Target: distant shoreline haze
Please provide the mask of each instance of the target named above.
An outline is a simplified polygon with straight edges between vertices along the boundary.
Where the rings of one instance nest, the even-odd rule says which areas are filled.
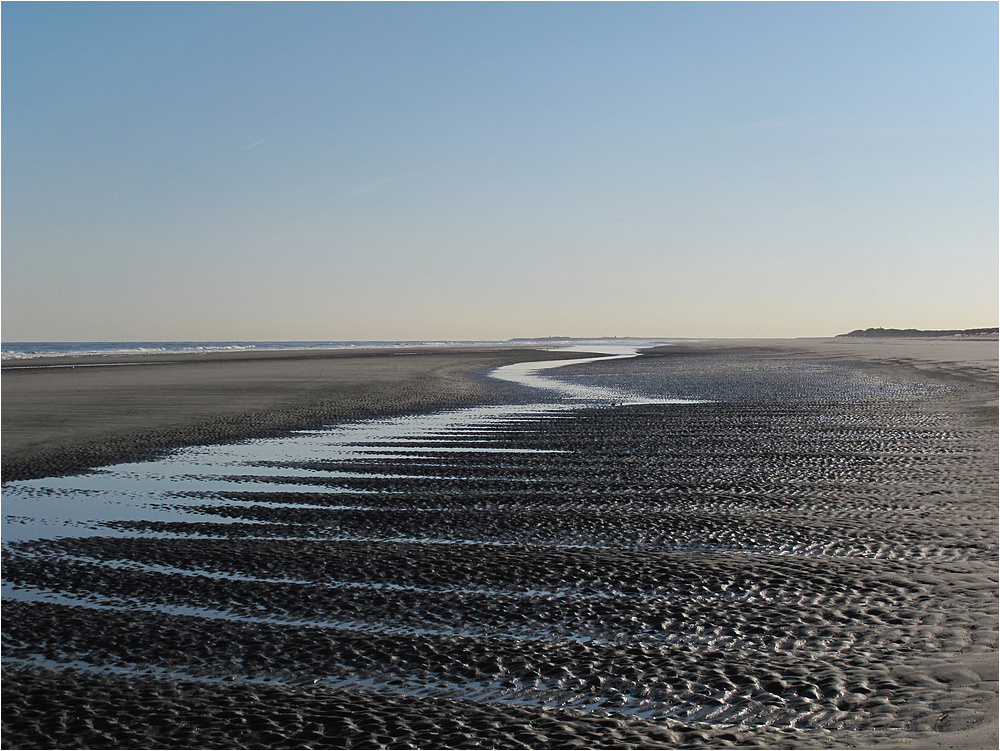
[[[269,352],[289,350],[334,350],[405,349],[443,347],[551,347],[561,345],[610,342],[619,343],[661,343],[674,339],[670,337],[523,337],[501,340],[461,340],[439,339],[417,340],[346,340],[312,341],[306,340],[260,341],[211,340],[201,341],[3,341],[1,358],[5,361],[37,357],[51,357],[97,355],[158,355],[188,353],[200,354],[234,352]]]
[[[1000,328],[994,327],[992,328],[979,328],[959,330],[933,330],[899,329],[870,328],[862,330],[855,330],[845,334],[839,334],[838,337],[881,338],[916,337],[959,337],[982,336],[1000,336]]]
[[[543,336],[539,337],[518,337],[502,340],[386,340],[328,341],[289,340],[285,341],[53,341],[11,341],[2,343],[2,360],[7,361],[38,357],[55,357],[97,355],[131,355],[234,352],[264,352],[296,349],[313,350],[385,349],[439,347],[504,346],[551,347],[561,345],[578,345],[590,343],[647,344],[703,338],[670,336],[654,337],[609,336],[597,337]],[[837,334],[837,338],[1000,337],[1000,327],[955,330],[933,330],[872,328],[855,330],[845,334]],[[747,338],[772,338],[768,337],[742,337]]]

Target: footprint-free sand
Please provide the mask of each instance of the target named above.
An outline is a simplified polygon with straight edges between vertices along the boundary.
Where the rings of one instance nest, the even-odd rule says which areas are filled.
[[[2,463],[4,480],[40,477],[153,455],[178,446],[240,440],[349,420],[467,405],[500,398],[500,385],[471,376],[511,362],[555,359],[574,355],[522,349],[425,349],[290,351],[20,359],[4,365],[2,372]]]
[[[676,404],[636,401],[536,411],[489,422],[424,429],[392,447],[369,440],[365,458],[311,455],[254,463],[254,479],[183,498],[202,518],[119,521],[102,533],[4,541],[3,747],[7,748],[619,748],[756,746],[774,748],[995,748],[997,744],[997,341],[800,339],[676,343],[630,359],[565,366],[559,377],[696,401]],[[535,396],[483,375],[487,369],[523,359],[553,359],[551,352],[498,349],[401,353],[295,353],[68,361],[3,371],[3,475],[6,493],[45,492],[45,478],[159,456],[177,447],[228,442],[368,419],[488,404],[528,404]]]

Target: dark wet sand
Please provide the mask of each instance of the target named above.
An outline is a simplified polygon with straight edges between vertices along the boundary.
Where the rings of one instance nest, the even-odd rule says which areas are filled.
[[[299,493],[216,492],[205,498],[205,512],[232,517],[232,524],[130,523],[129,528],[188,535],[178,539],[69,538],[4,550],[4,581],[120,605],[102,610],[47,602],[4,601],[3,746],[6,748],[995,748],[997,744],[997,342],[706,341],[663,349],[644,358],[571,367],[670,384],[678,396],[711,395],[716,401],[700,405],[658,405],[583,410],[571,419],[544,417],[497,433],[490,445],[518,449],[558,449],[565,453],[478,454],[456,433],[453,453],[434,459],[371,459],[331,497],[312,488]],[[142,432],[124,416],[118,426],[139,450],[206,435],[206,424],[266,432],[315,425],[310,421],[470,402],[503,396],[463,374],[476,368],[450,359],[432,378],[408,371],[404,396],[394,404],[392,378],[373,383],[361,374],[351,388],[376,388],[368,403],[355,405],[308,362],[283,363],[284,383],[245,371],[212,365],[181,385],[197,393],[201,377],[214,397],[200,403],[178,386],[177,404],[196,404],[182,421]],[[60,444],[15,447],[22,473],[60,468]],[[126,394],[123,378],[102,367],[91,385],[107,406]],[[163,607],[222,607],[233,620],[163,613]],[[115,425],[66,445],[101,446]],[[673,707],[670,717],[643,719],[628,710]],[[101,674],[66,668],[72,660],[110,670]],[[53,386],[65,406],[75,404],[71,389]],[[264,377],[264,396],[247,394],[255,377]],[[156,678],[148,665],[188,677]],[[22,425],[32,423],[28,406],[18,413]]]
[[[314,428],[339,421],[402,414],[497,400],[504,393],[500,384],[469,377],[490,368],[518,361],[559,358],[567,355],[526,349],[450,349],[293,351],[23,359],[4,365],[2,372],[2,475],[4,480],[36,478],[152,456],[174,447],[225,442],[280,434],[289,430]]]

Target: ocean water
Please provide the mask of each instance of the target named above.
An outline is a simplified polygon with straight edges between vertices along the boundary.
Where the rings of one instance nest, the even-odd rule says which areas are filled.
[[[117,355],[267,351],[311,349],[396,348],[400,347],[466,345],[474,342],[427,341],[176,341],[163,342],[3,342],[2,347],[2,360],[11,360],[42,356],[47,357],[96,355]]]
[[[38,357],[48,357],[190,353],[299,350],[305,349],[324,350],[466,346],[537,346],[556,347],[577,346],[584,343],[617,344],[652,344],[655,340],[625,339],[595,339],[591,340],[547,337],[501,340],[392,340],[320,341],[176,341],[156,342],[152,341],[130,342],[3,342],[0,356],[4,361]]]

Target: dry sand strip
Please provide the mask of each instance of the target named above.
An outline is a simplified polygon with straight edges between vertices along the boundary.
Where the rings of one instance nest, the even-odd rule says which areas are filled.
[[[179,446],[228,442],[318,427],[338,421],[369,418],[479,403],[498,399],[503,385],[471,377],[478,372],[514,362],[582,356],[519,348],[450,348],[349,351],[293,351],[23,359],[2,368],[2,474],[4,480],[38,478],[142,458]]]

